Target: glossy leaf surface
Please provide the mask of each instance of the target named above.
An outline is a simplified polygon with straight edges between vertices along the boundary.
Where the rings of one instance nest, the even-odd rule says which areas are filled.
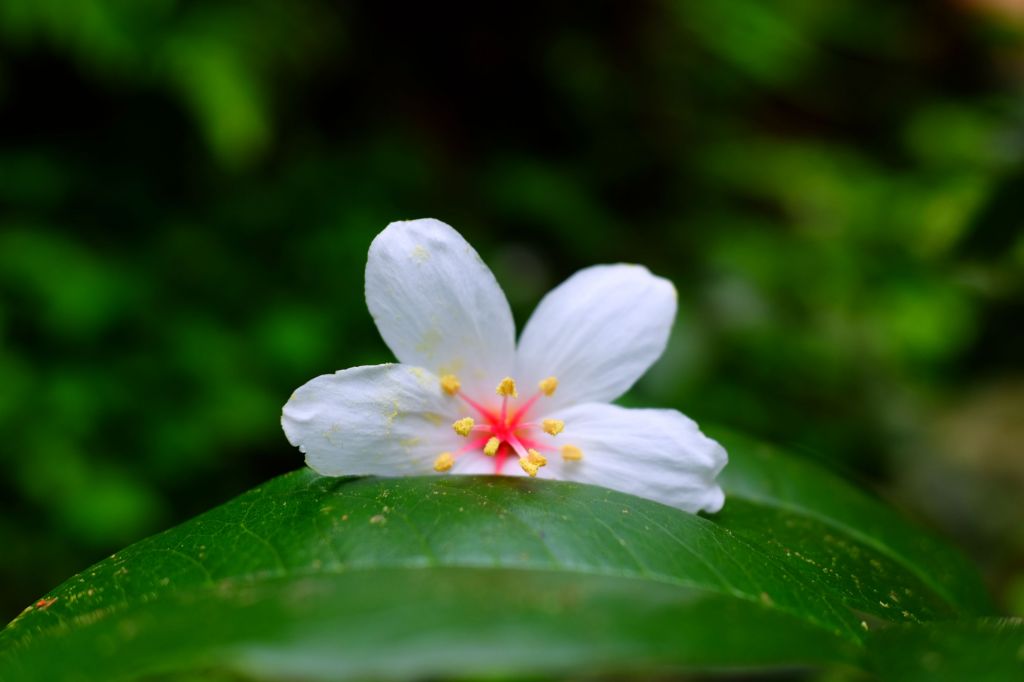
[[[963,679],[978,682],[999,682],[1024,679],[1024,620],[1017,618],[987,618],[974,620],[946,621],[888,628],[870,638],[868,644],[871,666],[881,679],[887,682],[958,682]]]
[[[728,444],[732,458],[725,481],[729,497],[723,513],[707,519],[606,489],[570,483],[514,478],[460,477],[325,479],[305,470],[283,476],[191,521],[132,546],[65,582],[0,633],[0,679],[123,679],[196,670],[226,671],[245,677],[332,679],[419,674],[526,674],[818,665],[859,660],[863,640],[876,625],[955,617],[987,608],[976,578],[958,555],[844,482],[805,463],[734,437]],[[921,561],[930,558],[948,567],[933,575]]]

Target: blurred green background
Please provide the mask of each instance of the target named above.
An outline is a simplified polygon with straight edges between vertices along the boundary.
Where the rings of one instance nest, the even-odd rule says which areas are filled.
[[[788,445],[866,484],[921,521],[953,536],[981,564],[1004,611],[1024,615],[1024,103],[1024,7],[1011,0],[911,2],[832,0],[589,3],[573,7],[514,5],[504,14],[320,1],[0,0],[0,548],[0,616],[5,620],[62,579],[123,545],[206,509],[276,474],[303,465],[280,431],[279,409],[294,388],[319,373],[389,359],[362,301],[363,266],[370,239],[391,220],[434,216],[462,230],[498,274],[521,325],[543,292],[579,267],[608,261],[637,261],[674,280],[682,296],[679,322],[666,356],[630,397]]]

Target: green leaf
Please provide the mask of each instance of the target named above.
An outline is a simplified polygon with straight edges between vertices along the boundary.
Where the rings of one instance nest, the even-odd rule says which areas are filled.
[[[737,520],[735,530],[759,542],[787,542],[788,556],[855,600],[850,605],[888,620],[909,620],[958,613],[978,615],[993,614],[993,604],[974,566],[961,553],[929,533],[906,522],[894,510],[831,473],[770,446],[727,431],[712,429],[712,434],[729,451],[733,461],[723,471],[720,479],[731,503],[740,499],[753,505],[755,517]],[[901,612],[914,585],[922,586],[916,597],[938,600],[935,613],[920,610],[921,602],[904,617]],[[729,503],[717,520],[729,526],[750,507]],[[756,517],[770,507],[774,520],[759,522]],[[840,568],[860,568],[862,572],[840,573]]]
[[[872,666],[881,679],[890,682],[958,682],[965,679],[974,682],[998,682],[1024,679],[1024,620],[1017,618],[988,618],[962,621],[945,621],[932,623],[891,627],[881,631],[869,639],[868,648]]]
[[[112,680],[203,671],[245,676],[326,679],[428,675],[603,673],[691,669],[858,664],[866,634],[877,625],[956,617],[988,608],[975,575],[958,555],[842,481],[803,462],[725,434],[732,460],[725,480],[728,496],[725,511],[714,517],[693,516],[650,501],[587,485],[517,478],[465,477],[326,479],[305,470],[283,476],[193,520],[130,547],[65,582],[0,633],[0,680]],[[940,572],[928,571],[941,561],[950,564]]]

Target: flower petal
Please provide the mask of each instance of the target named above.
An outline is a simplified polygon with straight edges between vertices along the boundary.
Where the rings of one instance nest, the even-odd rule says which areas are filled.
[[[676,290],[668,280],[654,276],[643,266],[619,264],[596,266],[579,271],[545,296],[523,330],[518,347],[516,377],[531,389],[547,376],[556,376],[559,382],[556,394],[545,400],[547,409],[584,402],[607,402],[615,399],[631,387],[661,355],[665,348],[676,311]]]
[[[421,368],[398,364],[386,364],[351,368],[312,379],[297,390],[283,408],[282,425],[288,440],[305,454],[307,464],[322,475],[397,475],[433,473],[432,465],[438,454],[459,447],[459,438],[448,425],[458,408],[457,399],[442,393],[437,376]]]
[[[400,362],[426,368],[438,375],[455,374],[472,393],[492,392],[498,381],[513,371],[515,330],[508,302],[494,276],[473,248],[454,229],[435,219],[422,219],[392,223],[376,237],[370,247],[365,277],[367,305],[383,338]]]
[[[702,434],[694,421],[675,410],[659,409],[631,409],[609,404],[593,403],[569,407],[554,416],[565,421],[564,431],[556,437],[544,436],[544,443],[557,448],[571,443],[583,451],[583,460],[566,462],[557,452],[548,454],[548,466],[542,469],[542,476],[595,484],[654,500],[691,512],[700,511],[715,512],[722,508],[725,495],[714,479],[727,462],[727,454],[720,444]]]

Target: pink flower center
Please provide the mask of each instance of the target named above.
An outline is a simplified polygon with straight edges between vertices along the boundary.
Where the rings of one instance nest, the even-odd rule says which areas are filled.
[[[456,394],[477,412],[483,423],[472,426],[472,440],[454,454],[479,450],[486,455],[492,455],[495,460],[495,473],[500,475],[511,451],[521,459],[530,460],[529,449],[541,452],[550,452],[556,449],[541,442],[534,437],[541,427],[539,423],[526,421],[526,415],[538,400],[544,395],[544,391],[539,391],[521,405],[509,406],[509,395],[503,395],[500,408],[487,407],[460,391]],[[493,439],[498,439],[496,448],[491,454],[484,450]]]
[[[452,470],[456,457],[478,450],[495,459],[495,474],[501,474],[508,458],[514,454],[518,459],[520,467],[530,476],[536,476],[539,469],[547,464],[547,457],[541,452],[551,452],[557,449],[540,441],[538,430],[554,437],[564,429],[564,422],[557,419],[545,419],[530,422],[528,415],[539,399],[554,394],[558,384],[554,376],[540,381],[537,392],[523,403],[511,405],[510,401],[519,397],[514,380],[508,376],[500,382],[496,390],[501,399],[500,407],[491,407],[465,394],[458,379],[453,375],[443,375],[441,379],[441,387],[447,394],[458,397],[476,411],[480,424],[472,416],[459,419],[452,424],[456,433],[471,440],[457,451],[441,453],[434,462],[434,469],[440,472]],[[574,461],[582,460],[582,452],[576,446],[566,445],[561,448],[563,459]]]

